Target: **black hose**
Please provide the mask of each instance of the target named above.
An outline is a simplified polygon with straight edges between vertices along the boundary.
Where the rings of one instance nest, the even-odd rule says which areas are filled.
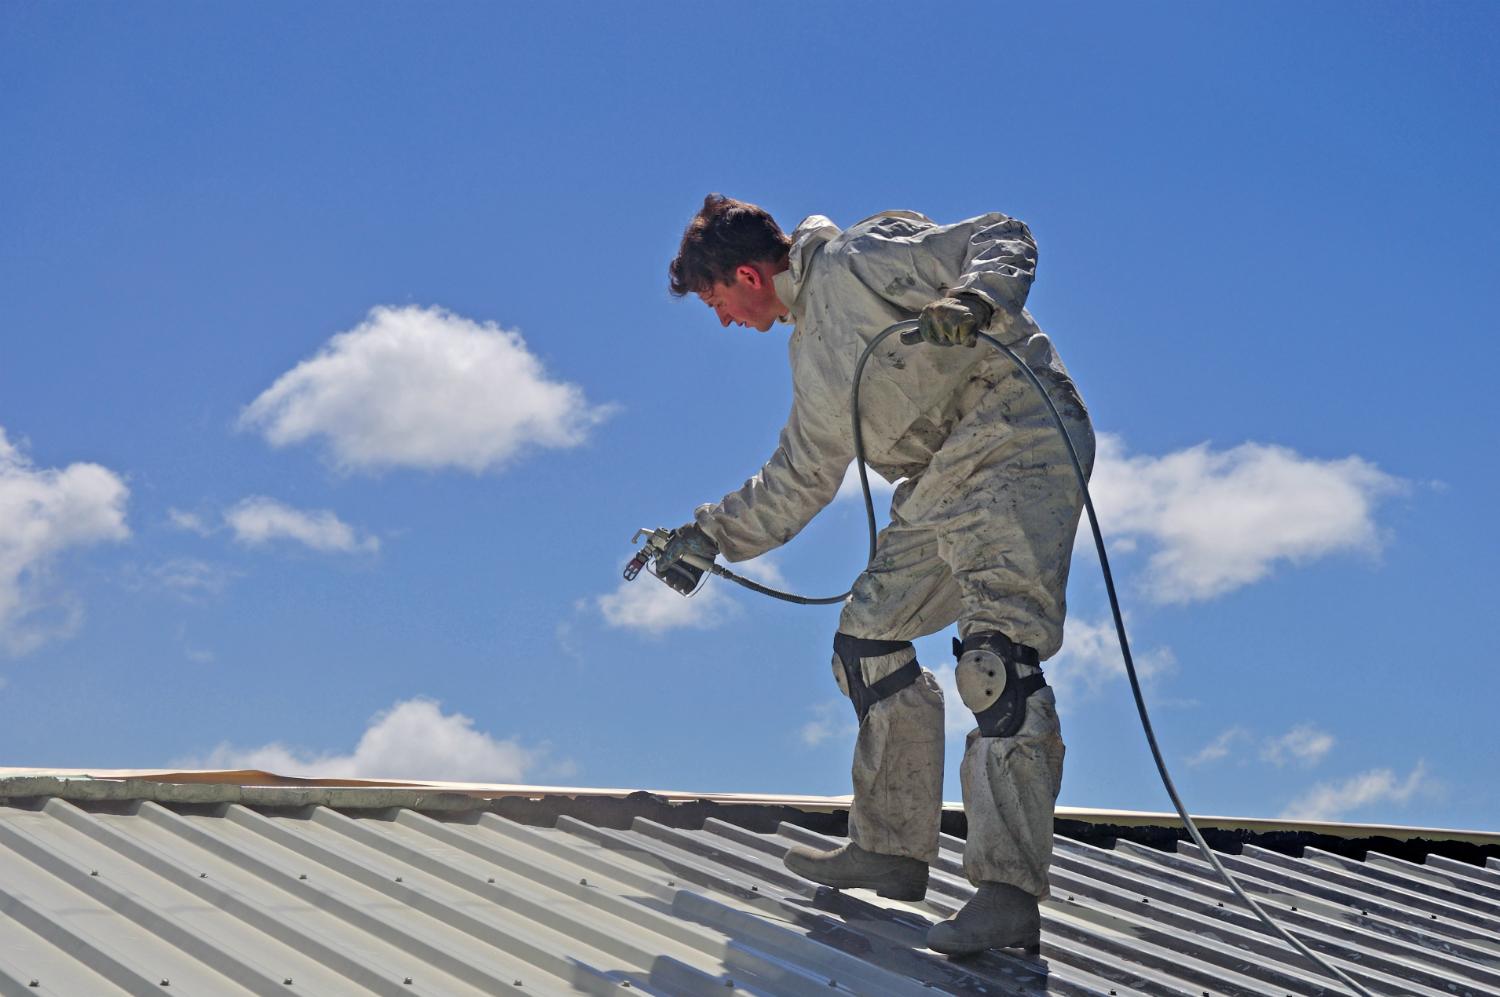
[[[1209,847],[1179,797],[1154,734],[1130,649],[1102,534],[1088,487],[1088,481],[1070,436],[1048,392],[1031,368],[1011,349],[989,335],[981,333],[977,336],[1010,359],[1036,389],[1063,439],[1082,493],[1101,567],[1127,675],[1145,735],[1162,783],[1187,831],[1215,872],[1264,924],[1306,958],[1363,997],[1371,997],[1371,993],[1338,968],[1325,961],[1277,923],[1242,888]],[[919,323],[909,319],[886,328],[866,346],[855,367],[851,401],[855,461],[859,471],[869,531],[870,561],[874,559],[877,529],[872,497],[866,472],[860,412],[860,389],[863,371],[868,358],[883,341],[893,334],[915,330]],[[799,604],[829,604],[842,601],[848,594],[816,600],[764,587],[715,565],[714,573],[760,593]]]

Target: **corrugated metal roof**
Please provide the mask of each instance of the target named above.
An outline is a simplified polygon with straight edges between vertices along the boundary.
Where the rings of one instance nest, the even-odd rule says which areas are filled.
[[[1059,836],[1039,958],[993,951],[976,960],[950,961],[923,948],[927,925],[959,908],[972,891],[959,872],[962,841],[945,836],[927,900],[913,905],[820,889],[787,873],[779,859],[791,843],[838,843],[792,823],[765,834],[719,818],[687,830],[640,818],[623,831],[565,815],[552,827],[532,827],[492,812],[174,803],[134,800],[73,801],[49,795],[0,806],[0,994],[477,994],[522,993],[805,994],[1313,994],[1338,992],[1258,924],[1190,849],[1170,854],[1123,841],[1109,849]],[[1299,858],[1249,845],[1224,860],[1250,891],[1311,946],[1378,994],[1500,994],[1500,861],[1483,867],[1432,856],[1420,864],[1374,854],[1362,861],[1310,848]]]

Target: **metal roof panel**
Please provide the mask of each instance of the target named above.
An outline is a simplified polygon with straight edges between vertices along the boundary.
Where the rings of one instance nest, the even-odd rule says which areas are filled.
[[[1111,846],[1057,837],[1040,957],[993,950],[974,960],[949,960],[924,948],[927,926],[958,909],[973,892],[961,874],[962,839],[944,835],[926,900],[911,904],[815,887],[786,871],[780,857],[795,842],[834,846],[841,840],[791,823],[753,831],[731,809],[686,828],[639,816],[618,826],[564,814],[551,826],[532,826],[483,808],[380,806],[381,797],[330,797],[320,788],[278,791],[274,805],[41,796],[0,806],[0,994],[407,994],[594,993],[858,995],[977,994],[1321,994],[1339,991],[1239,906],[1191,845],[1168,852],[1123,840]],[[1298,937],[1377,993],[1500,994],[1500,872],[1432,854],[1423,863],[1376,853],[1362,860],[1311,847],[1298,857],[1250,845],[1220,857]]]

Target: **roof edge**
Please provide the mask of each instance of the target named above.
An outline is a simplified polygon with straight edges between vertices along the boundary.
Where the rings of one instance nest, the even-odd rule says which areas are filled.
[[[458,811],[487,808],[495,800],[640,800],[643,796],[669,805],[688,803],[797,809],[812,814],[834,815],[848,811],[852,797],[673,791],[364,779],[324,779],[283,776],[259,770],[45,769],[0,768],[0,799],[53,796],[76,801],[148,801],[179,804],[235,803],[264,806],[324,805],[340,809],[378,809],[398,807],[429,811]],[[1234,833],[1248,839],[1268,835],[1305,835],[1362,840],[1379,838],[1397,841],[1448,841],[1500,849],[1500,832],[1344,822],[1193,815],[1194,823],[1202,830]],[[1174,813],[1060,806],[1054,811],[1061,830],[1069,823],[1086,826],[1086,838],[1111,833],[1128,837],[1153,829],[1184,831],[1181,819]],[[945,813],[962,815],[962,804],[944,803]]]

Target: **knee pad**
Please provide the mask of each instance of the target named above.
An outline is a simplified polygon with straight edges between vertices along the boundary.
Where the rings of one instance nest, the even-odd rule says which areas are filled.
[[[832,665],[835,679],[840,689],[852,701],[858,720],[862,723],[871,708],[878,702],[895,694],[913,683],[920,673],[913,646],[909,641],[888,641],[857,638],[841,632],[835,635]]]
[[[997,630],[973,633],[963,641],[953,640],[954,654],[958,660],[955,677],[960,697],[976,718],[981,737],[1012,737],[1019,731],[1025,720],[1026,702],[1030,695],[1046,685],[1035,649],[1014,643]]]

